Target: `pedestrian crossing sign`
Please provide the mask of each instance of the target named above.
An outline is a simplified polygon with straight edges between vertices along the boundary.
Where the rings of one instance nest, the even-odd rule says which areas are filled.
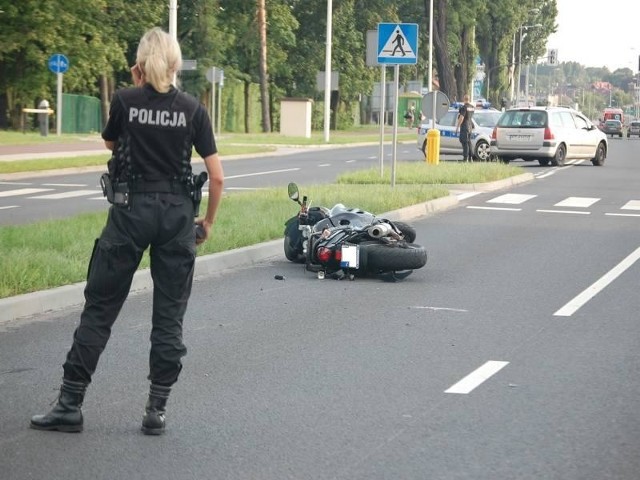
[[[418,24],[383,23],[378,23],[378,55],[377,60],[379,64],[417,64],[418,40]]]

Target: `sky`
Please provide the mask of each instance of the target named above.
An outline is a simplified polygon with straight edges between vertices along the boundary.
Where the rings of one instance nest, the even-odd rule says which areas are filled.
[[[640,53],[640,0],[556,0],[558,9],[557,23],[557,31],[549,37],[547,48],[554,48],[558,50],[558,62],[575,61],[586,67],[606,67],[612,72],[619,68],[630,68],[634,73],[638,72],[638,57]]]

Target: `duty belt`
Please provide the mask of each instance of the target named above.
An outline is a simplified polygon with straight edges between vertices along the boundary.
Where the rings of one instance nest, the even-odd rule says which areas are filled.
[[[190,195],[189,187],[179,180],[162,180],[160,181],[133,181],[129,186],[129,193],[172,193]]]

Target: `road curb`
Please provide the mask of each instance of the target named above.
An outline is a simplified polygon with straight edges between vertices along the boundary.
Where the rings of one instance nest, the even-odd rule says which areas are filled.
[[[82,305],[84,301],[83,294],[86,282],[73,284],[41,291],[0,299],[0,327],[11,321]],[[267,242],[215,254],[196,257],[195,279],[221,274],[232,269],[244,268],[273,259],[284,259],[282,238]],[[380,216],[399,221],[405,221],[425,217],[452,208],[460,203],[456,195],[451,195],[381,214]],[[483,184],[461,185],[449,185],[445,187],[477,191],[490,191],[497,190],[533,180],[533,174],[523,174],[507,179]],[[135,272],[130,292],[133,294],[150,289],[153,285],[149,268]]]

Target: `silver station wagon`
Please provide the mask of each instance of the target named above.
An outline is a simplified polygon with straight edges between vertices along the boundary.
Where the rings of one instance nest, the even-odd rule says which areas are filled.
[[[579,111],[563,107],[528,107],[510,109],[503,113],[493,131],[491,142],[491,153],[505,163],[518,158],[525,160],[537,160],[542,167],[548,165],[563,166],[566,159],[590,159],[593,165],[600,166],[604,164],[608,150],[607,136]]]

